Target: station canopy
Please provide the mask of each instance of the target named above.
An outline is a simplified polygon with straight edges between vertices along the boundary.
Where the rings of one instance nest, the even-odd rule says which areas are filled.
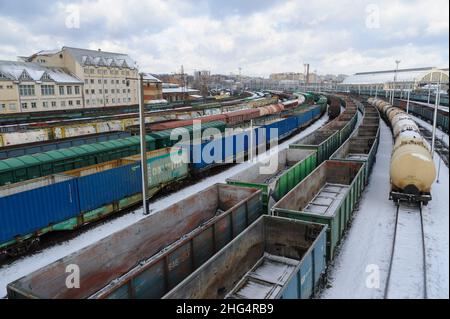
[[[442,84],[449,84],[449,69],[439,69],[429,67],[431,68],[402,69],[397,71],[393,70],[369,72],[365,72],[357,73],[346,78],[342,84],[347,85],[371,85],[393,83],[395,75],[397,72],[396,82],[413,83],[417,85],[431,83],[438,83],[440,79]]]

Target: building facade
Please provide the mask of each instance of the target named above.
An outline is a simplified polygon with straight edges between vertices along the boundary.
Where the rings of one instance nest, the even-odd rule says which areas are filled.
[[[83,82],[84,86],[83,90],[84,104],[85,107],[108,107],[124,105],[134,105],[138,104],[137,88],[138,84],[138,71],[133,60],[128,55],[124,54],[82,49],[68,47],[64,47],[60,50],[50,51],[42,51],[26,58],[26,61],[38,63],[43,66],[64,68],[73,74]]]
[[[34,112],[83,108],[84,104],[83,97],[83,82],[78,78],[63,68],[53,67],[46,67],[37,63],[6,61],[0,61],[0,113]]]
[[[148,73],[144,73],[143,78],[144,103],[146,104],[154,102],[164,102],[163,97],[162,85],[162,81],[152,75]]]

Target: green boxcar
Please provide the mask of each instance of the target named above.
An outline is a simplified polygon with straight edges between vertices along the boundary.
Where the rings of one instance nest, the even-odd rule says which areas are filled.
[[[342,161],[353,161],[365,163],[364,170],[365,168],[365,184],[367,185],[370,174],[375,161],[379,143],[379,137],[380,133],[379,124],[380,118],[377,112],[378,118],[374,117],[365,118],[363,122],[355,131],[351,136],[330,158]]]
[[[137,154],[140,152],[140,141],[139,137],[129,137],[127,138],[89,144],[80,146],[34,154],[11,158],[0,161],[0,186],[11,184],[27,180],[93,165]],[[148,151],[155,150],[155,139],[147,134],[146,138]]]
[[[317,158],[316,151],[312,150],[292,149],[286,149],[273,155],[262,162],[256,164],[240,173],[228,178],[226,183],[234,185],[261,189],[264,206],[267,212],[273,204],[279,200],[316,168]]]
[[[364,188],[365,171],[363,163],[336,161],[326,161],[317,168],[306,178],[295,187],[276,204],[271,210],[274,215],[328,225],[327,236],[327,257],[329,261],[334,257],[336,248],[340,242],[356,204],[359,199]]]
[[[306,149],[315,150],[317,153],[317,164],[315,165],[319,165],[324,161],[328,159],[336,150],[340,146],[339,135],[339,130],[328,130],[320,129],[297,141],[289,145],[289,149]]]

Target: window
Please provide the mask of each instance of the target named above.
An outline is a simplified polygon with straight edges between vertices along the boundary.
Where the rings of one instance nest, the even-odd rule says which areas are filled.
[[[87,88],[85,91],[85,94],[89,94],[89,90]]]
[[[119,80],[116,80],[116,84],[119,84]]]
[[[8,89],[13,89],[13,86],[12,85],[8,85],[7,88]],[[33,89],[34,91],[34,86]],[[15,104],[14,103],[14,105],[15,105]]]
[[[66,102],[65,101],[61,101],[61,107],[65,107],[66,106]]]
[[[98,79],[98,84],[102,84],[102,80],[100,79]]]
[[[117,103],[120,103],[121,101],[121,99],[119,97],[117,100]]]
[[[86,84],[90,83],[89,82],[88,78],[87,80],[86,78],[84,82],[86,83],[84,84]]]
[[[106,104],[110,103],[109,102],[109,99],[106,99]]]
[[[53,95],[55,94],[54,90],[54,86],[52,85],[41,85],[41,94],[44,95]]]
[[[68,103],[69,106],[73,106],[73,101],[71,100],[69,100]]]
[[[75,86],[75,94],[79,95],[80,93],[80,87],[79,86]]]
[[[64,91],[64,86],[59,86],[59,93],[60,95],[64,95],[65,94]]]
[[[123,89],[123,93],[126,93],[126,89]]]
[[[130,89],[128,89],[128,93],[130,93]]]
[[[131,102],[131,98],[128,98],[128,102]]]
[[[92,89],[91,92],[93,94],[95,94],[95,89]]]
[[[108,89],[105,89],[105,94],[108,94]]]
[[[122,84],[126,84],[126,81],[124,80],[122,80]]]
[[[94,74],[95,70],[94,69],[90,69],[90,74]]]
[[[105,79],[104,82],[104,84],[107,84],[107,79]]]
[[[6,104],[1,104],[2,111],[3,110],[7,109],[6,108]]]
[[[111,89],[111,93],[114,94],[115,93],[115,89]]]
[[[76,100],[76,105],[79,105],[77,106],[81,105],[81,101],[80,100]]]
[[[115,98],[112,98],[112,103],[115,103]]]
[[[88,68],[84,68],[84,73],[88,74],[89,73],[89,69]]]
[[[70,95],[72,94],[72,86],[67,86],[67,94]]]
[[[102,89],[99,89],[99,94],[102,94]]]
[[[56,102],[54,101],[52,101],[51,104],[52,107],[56,107]]]
[[[43,106],[44,108],[48,108],[48,102],[43,102]]]
[[[34,85],[20,85],[19,88],[19,92],[21,96],[34,96],[35,94],[35,90]]]
[[[90,82],[92,84],[94,84],[94,79],[91,79]]]
[[[31,102],[31,108],[36,108],[37,107],[36,102]]]
[[[23,109],[27,109],[27,107],[28,107],[26,102],[22,103],[21,105]]]
[[[9,105],[9,109],[12,110],[16,110],[16,104],[14,103],[10,103]]]
[[[0,89],[3,89],[3,85],[0,85]]]

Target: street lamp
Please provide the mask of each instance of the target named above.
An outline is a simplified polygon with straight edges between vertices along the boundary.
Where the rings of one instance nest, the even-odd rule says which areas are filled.
[[[138,82],[139,111],[140,135],[141,166],[142,178],[142,195],[144,215],[149,215],[148,198],[148,169],[147,164],[146,141],[145,118],[144,93],[143,84],[143,80],[144,74],[139,72],[139,78],[126,78],[126,83],[128,87],[131,80],[137,80]]]

